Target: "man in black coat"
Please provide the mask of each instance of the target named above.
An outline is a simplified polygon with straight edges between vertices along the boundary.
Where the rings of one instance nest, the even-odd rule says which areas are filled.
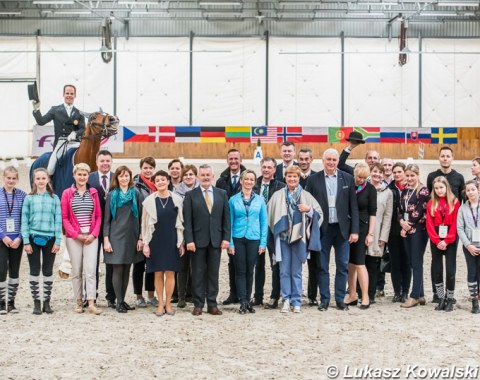
[[[199,176],[200,186],[191,191],[186,193],[183,205],[184,223],[184,237],[187,250],[192,256],[192,288],[194,300],[193,316],[198,316],[202,314],[206,298],[208,313],[214,315],[222,315],[217,305],[217,299],[219,283],[219,271],[221,255],[221,250],[229,247],[231,235],[230,214],[227,195],[225,191],[212,186],[214,176],[212,166],[205,164],[199,167]]]
[[[236,149],[230,149],[227,153],[227,163],[228,167],[221,173],[219,178],[217,181],[215,186],[226,191],[228,199],[240,191],[241,191],[240,178],[241,173],[246,169],[242,164],[242,160],[240,152]],[[235,274],[235,263],[232,255],[228,255],[229,260],[228,261],[229,287],[230,287],[229,296],[223,301],[223,305],[228,305],[239,301],[236,289]]]
[[[295,156],[295,146],[294,142],[288,141],[284,141],[281,146],[281,150],[280,154],[283,161],[277,165],[275,173],[275,179],[282,182],[285,182],[284,174],[286,169],[290,166],[299,164],[294,160]]]
[[[315,251],[310,251],[310,257],[307,261],[308,267],[308,287],[307,294],[309,302],[309,306],[318,306],[317,296],[318,288],[318,276],[317,278],[318,270],[317,265],[318,257],[317,257],[319,253]],[[305,189],[307,182],[308,178],[316,172],[311,169],[311,166],[313,162],[313,153],[311,149],[307,148],[301,148],[298,152],[298,164],[301,170],[300,185]]]
[[[286,186],[284,183],[274,179],[276,164],[275,159],[268,157],[264,157],[261,161],[261,169],[262,175],[257,180],[254,192],[262,196],[267,204],[275,192],[282,189]],[[265,306],[266,309],[276,309],[278,306],[278,301],[280,297],[280,279],[279,264],[274,265],[272,258],[275,252],[275,246],[272,232],[268,230],[267,246],[272,274],[272,289],[269,302]],[[265,254],[257,256],[255,268],[255,290],[252,305],[262,305],[263,301],[265,280]]]
[[[330,148],[325,151],[323,155],[324,170],[313,175],[308,179],[306,188],[315,198],[321,206],[324,217],[321,227],[321,251],[319,257],[319,277],[320,303],[319,310],[324,312],[328,309],[330,301],[330,280],[329,273],[330,251],[334,246],[336,267],[335,284],[335,299],[338,310],[348,310],[348,306],[344,303],[347,281],[350,244],[358,240],[359,228],[359,216],[353,176],[337,169],[339,155],[335,149]]]
[[[100,252],[103,246],[103,218],[105,210],[105,199],[110,187],[110,181],[114,174],[111,170],[112,164],[112,154],[107,150],[100,150],[96,156],[96,163],[98,170],[89,174],[88,185],[94,188],[98,191],[99,199],[102,212],[102,222],[98,238],[97,267],[97,290],[98,292]],[[116,299],[112,281],[113,266],[110,264],[105,264],[106,270],[105,276],[106,298],[109,307],[113,308],[117,307],[115,303]]]
[[[57,161],[57,155],[61,154],[63,149],[67,150],[67,147],[70,142],[77,141],[82,137],[85,130],[85,122],[84,117],[77,108],[73,105],[76,95],[76,88],[72,85],[65,85],[63,90],[64,104],[54,106],[43,116],[40,111],[40,102],[33,101],[34,110],[33,115],[38,125],[44,125],[53,120],[55,137],[54,144],[54,148],[49,160],[47,170],[50,175],[54,174]]]

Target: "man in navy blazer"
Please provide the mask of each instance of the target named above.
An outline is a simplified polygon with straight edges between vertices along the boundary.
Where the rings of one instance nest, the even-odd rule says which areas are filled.
[[[192,289],[194,300],[194,308],[192,314],[197,317],[202,314],[204,304],[206,299],[208,313],[214,315],[222,315],[217,305],[217,300],[219,284],[219,271],[221,255],[221,249],[228,249],[231,236],[230,215],[227,193],[223,190],[212,186],[214,175],[212,167],[207,164],[199,166],[198,176],[201,185],[186,194],[183,205],[184,223],[184,237],[187,250],[191,253],[192,277]]]
[[[281,146],[281,150],[280,154],[283,161],[277,165],[275,173],[275,179],[282,182],[285,182],[284,174],[286,169],[290,166],[299,164],[294,160],[295,154],[295,146],[294,142],[288,141],[284,141]]]
[[[98,191],[99,199],[102,212],[102,223],[98,239],[97,264],[97,290],[98,292],[99,276],[99,271],[100,253],[103,246],[103,217],[105,209],[105,199],[110,187],[110,181],[114,174],[111,170],[112,164],[112,154],[107,150],[100,150],[96,156],[96,163],[98,170],[89,174],[88,185],[94,188]],[[116,299],[113,287],[112,279],[113,265],[109,264],[106,264],[105,284],[106,288],[106,299],[108,303],[108,307],[115,308],[115,303]]]
[[[53,120],[55,137],[54,144],[54,148],[48,164],[47,170],[50,175],[54,174],[57,161],[57,155],[60,150],[70,142],[79,140],[85,131],[85,122],[84,117],[77,108],[73,105],[76,95],[76,88],[72,85],[65,85],[63,90],[64,104],[54,106],[43,116],[40,111],[40,102],[33,101],[34,110],[33,115],[38,125],[44,125]]]
[[[348,306],[344,302],[346,290],[348,271],[348,264],[350,249],[350,244],[358,240],[359,226],[359,217],[353,175],[337,170],[339,156],[337,150],[329,148],[323,154],[324,170],[310,176],[307,182],[306,190],[310,192],[320,204],[324,215],[324,219],[321,228],[321,239],[322,247],[319,257],[319,273],[318,278],[321,301],[320,299],[319,311],[327,311],[330,301],[330,288],[329,265],[331,248],[334,247],[336,267],[335,284],[335,299],[338,310],[348,310]]]

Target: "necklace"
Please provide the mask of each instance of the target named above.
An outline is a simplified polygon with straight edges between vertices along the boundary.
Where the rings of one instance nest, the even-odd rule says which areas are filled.
[[[167,199],[165,203],[163,203],[162,198],[159,197],[160,202],[162,206],[162,208],[165,208],[168,203],[169,199],[169,196]]]

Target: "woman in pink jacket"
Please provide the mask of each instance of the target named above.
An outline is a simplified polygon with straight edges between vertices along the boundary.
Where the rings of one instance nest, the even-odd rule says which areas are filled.
[[[69,254],[72,267],[71,276],[76,305],[75,312],[83,313],[83,273],[85,273],[86,281],[86,298],[88,302],[88,313],[98,315],[102,313],[94,304],[96,297],[96,276],[98,237],[102,219],[101,209],[97,190],[92,187],[86,187],[90,171],[90,167],[83,162],[74,166],[73,173],[75,184],[63,192],[61,203],[63,225],[66,237],[66,244]]]

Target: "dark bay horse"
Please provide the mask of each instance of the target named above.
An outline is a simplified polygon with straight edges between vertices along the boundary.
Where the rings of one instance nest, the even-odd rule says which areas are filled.
[[[78,163],[87,163],[93,172],[97,170],[96,161],[96,155],[100,148],[101,140],[107,138],[116,134],[119,122],[118,117],[101,112],[96,112],[88,115],[88,122],[79,147],[68,149],[63,156],[58,159],[56,169],[51,181],[55,193],[60,199],[63,191],[74,183],[73,173],[73,166]],[[47,152],[37,158],[32,165],[30,172],[30,179],[32,180],[33,170],[42,167],[46,169],[51,152]]]

